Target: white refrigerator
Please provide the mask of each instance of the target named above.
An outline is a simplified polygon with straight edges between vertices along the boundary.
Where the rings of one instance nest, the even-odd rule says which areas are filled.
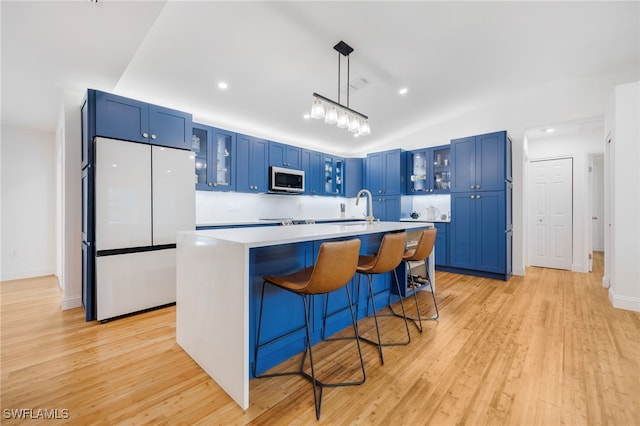
[[[194,154],[189,151],[104,138],[95,138],[95,263],[97,320],[101,321],[118,316],[176,302],[176,234],[180,231],[195,229],[195,207]]]

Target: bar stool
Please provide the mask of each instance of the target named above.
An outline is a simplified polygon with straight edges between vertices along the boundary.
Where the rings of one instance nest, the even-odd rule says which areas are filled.
[[[427,259],[432,253],[437,233],[435,228],[421,231],[417,244],[414,248],[406,250],[403,256],[403,260],[407,263],[407,269],[409,278],[415,290],[413,294],[418,318],[406,317],[412,320],[420,332],[423,332],[422,321],[429,320],[438,320],[439,314],[435,294],[435,290],[432,283],[427,262]],[[417,297],[417,288],[429,285],[436,311],[436,315],[422,320]],[[426,274],[426,278],[425,282],[418,281],[418,279],[411,275],[409,262],[420,261],[424,262]]]
[[[301,375],[312,383],[316,416],[319,421],[322,398],[323,387],[351,386],[363,384],[366,378],[358,334],[356,317],[353,311],[351,298],[348,283],[355,275],[361,241],[357,239],[335,242],[325,242],[321,244],[315,265],[288,275],[278,276],[265,276],[261,298],[254,361],[254,377],[259,378],[293,375]],[[352,382],[326,383],[320,381],[316,378],[309,325],[309,318],[310,304],[314,294],[327,294],[342,287],[346,288],[347,296],[355,335],[352,339],[356,341],[362,374],[362,380]],[[267,283],[301,296],[304,305],[305,325],[283,335],[264,343],[260,343],[260,338],[264,300],[264,290]],[[286,337],[303,329],[306,329],[305,350],[298,370],[289,372],[258,375],[257,369],[259,350]],[[304,369],[307,353],[309,354],[311,374],[307,373]]]
[[[381,274],[393,271],[398,294],[400,294],[400,287],[397,275],[395,270],[401,263],[405,248],[407,234],[404,232],[399,233],[389,233],[384,235],[378,251],[375,256],[360,256],[358,262],[357,270],[358,276],[358,300],[359,302],[360,284],[360,275],[366,275],[368,283],[367,308],[367,317],[368,313],[369,300],[371,300],[376,331],[377,341],[370,340],[360,335],[361,340],[377,346],[382,365],[384,361],[382,350],[382,346],[390,346],[405,345],[410,343],[410,335],[406,317],[404,319],[405,327],[407,335],[407,341],[399,342],[382,342],[380,336],[380,331],[378,321],[378,316],[401,316],[395,314],[392,309],[392,314],[376,314],[375,298],[373,292],[372,275],[377,274]],[[403,314],[405,316],[405,310],[402,297],[400,297],[400,302]],[[391,310],[391,292],[389,292],[388,306]]]

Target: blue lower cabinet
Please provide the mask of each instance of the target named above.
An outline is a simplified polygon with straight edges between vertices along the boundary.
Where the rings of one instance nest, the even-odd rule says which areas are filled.
[[[263,285],[263,276],[287,274],[313,265],[313,243],[305,242],[250,249],[250,288],[249,309],[250,325],[249,329],[250,343],[250,373],[253,378],[254,353],[256,342],[260,309],[260,303]],[[261,337],[261,343],[305,325],[302,297],[268,284],[265,291],[263,318]],[[288,338],[267,347],[261,350],[259,367],[260,371],[264,371],[278,364],[284,360],[300,352],[304,349],[305,334],[304,329]]]
[[[449,223],[435,223],[435,227],[437,231],[435,246],[435,266],[449,266],[448,253],[448,232]]]
[[[506,220],[505,191],[485,191],[470,193],[452,193],[451,197],[452,219],[450,230],[450,236],[449,263],[451,267],[495,275],[486,275],[508,279],[511,273],[509,268],[511,252],[507,250],[507,241],[509,237]]]
[[[277,365],[304,350],[305,340],[303,301],[300,296],[274,286],[266,284],[261,336],[261,344],[299,328],[301,329],[290,336],[260,350],[259,372],[263,372]],[[287,274],[314,265],[322,241],[307,242],[255,248],[250,251],[249,326],[250,346],[249,357],[251,378],[253,371],[262,290],[263,286],[263,276]],[[351,325],[351,315],[348,309],[348,301],[345,290],[341,288],[328,295],[328,311],[331,315],[326,320],[326,338]],[[327,295],[315,295],[311,304],[310,317],[311,338],[313,345],[322,339],[323,315]],[[354,305],[359,319],[372,312],[370,303],[367,311],[367,279],[364,275],[360,279],[360,291],[358,291],[358,274],[348,284]],[[376,307],[380,309],[387,304],[393,274],[381,274],[372,276]],[[383,234],[370,234],[361,236],[361,254],[373,254],[378,250]]]
[[[97,313],[95,301],[95,295],[94,262],[94,255],[92,246],[88,242],[84,241],[81,243],[82,257],[82,301],[85,312],[85,321],[91,321],[95,319]]]

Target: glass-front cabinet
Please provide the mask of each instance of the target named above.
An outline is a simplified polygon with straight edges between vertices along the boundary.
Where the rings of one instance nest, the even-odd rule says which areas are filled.
[[[328,155],[324,155],[324,175],[323,179],[324,187],[324,193],[327,195],[343,195],[344,177],[344,158],[335,157]]]
[[[407,180],[408,186],[407,190],[409,194],[414,194],[449,193],[451,188],[451,170],[450,147],[449,145],[442,146],[412,151],[407,157],[410,162],[408,168],[410,175]]]
[[[235,190],[233,175],[233,155],[235,140],[235,133],[207,126],[194,123],[192,137],[192,150],[195,155],[195,181],[197,190],[213,190],[226,191]]]

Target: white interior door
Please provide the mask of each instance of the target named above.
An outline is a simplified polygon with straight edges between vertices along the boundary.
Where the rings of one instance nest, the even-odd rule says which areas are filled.
[[[96,244],[97,250],[103,250],[151,246],[151,151],[149,145],[102,138],[96,138],[96,161],[95,172]]]
[[[572,158],[540,161],[531,161],[530,166],[530,224],[530,265],[537,266],[571,270],[572,256]]]

